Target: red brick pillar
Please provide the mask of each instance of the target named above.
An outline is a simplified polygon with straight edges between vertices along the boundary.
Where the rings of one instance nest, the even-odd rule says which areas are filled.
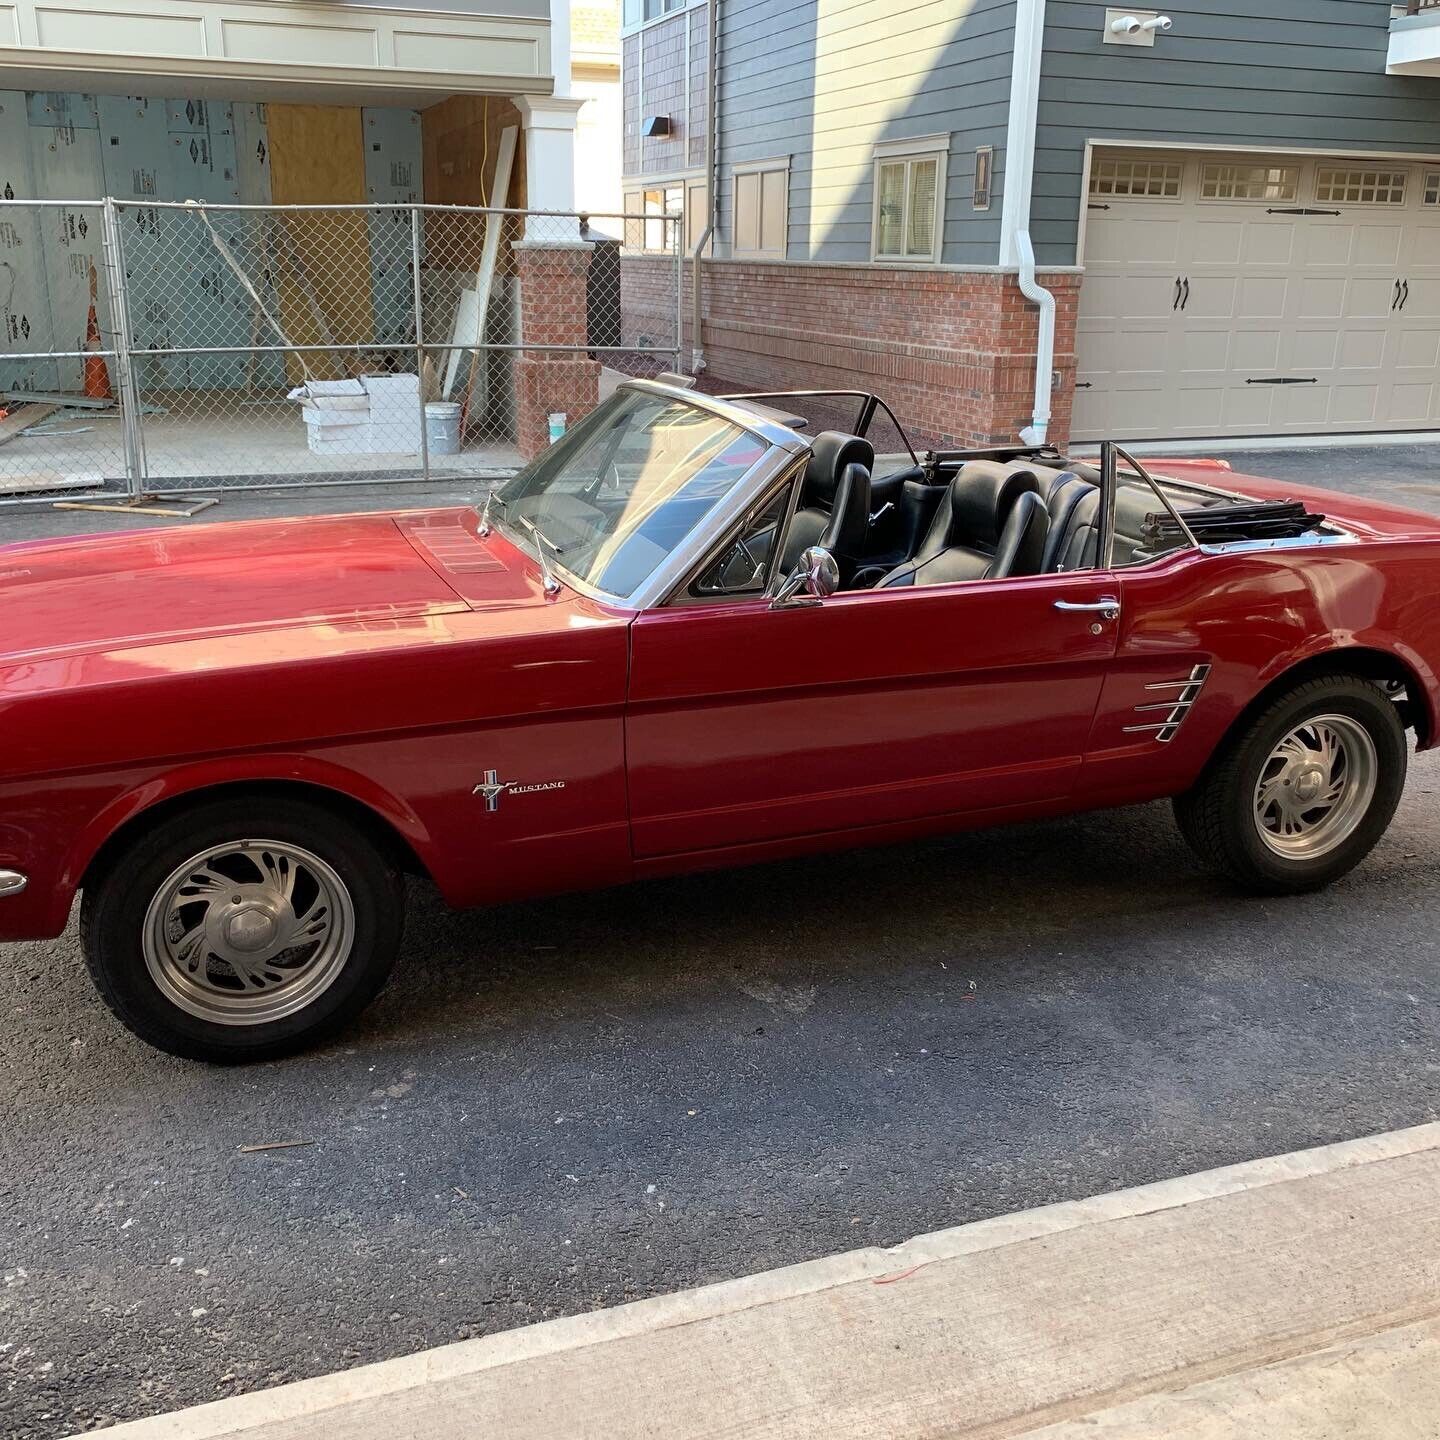
[[[522,459],[531,460],[549,444],[549,414],[562,411],[571,427],[597,405],[601,364],[583,352],[588,339],[586,284],[592,246],[586,242],[520,241],[513,245],[519,284],[519,343],[529,345],[575,347],[571,349],[521,351],[516,362],[516,405],[517,443]]]

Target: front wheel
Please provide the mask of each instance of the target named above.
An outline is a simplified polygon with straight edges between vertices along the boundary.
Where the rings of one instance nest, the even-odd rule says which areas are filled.
[[[1264,894],[1296,893],[1322,887],[1349,871],[1369,853],[1389,825],[1403,788],[1407,764],[1406,738],[1396,707],[1376,685],[1356,677],[1332,676],[1306,681],[1276,699],[1227,741],[1194,788],[1173,803],[1182,834],[1200,857],[1246,888]]]
[[[149,1044],[182,1057],[222,1062],[266,1059],[303,1048],[354,1018],[382,986],[396,960],[403,927],[403,880],[364,832],[314,804],[267,797],[256,801],[222,800],[171,815],[143,833],[87,884],[82,904],[81,941],[90,973],[102,997],[121,1022]]]

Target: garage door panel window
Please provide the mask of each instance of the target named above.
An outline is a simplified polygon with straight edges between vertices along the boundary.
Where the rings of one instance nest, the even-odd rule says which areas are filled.
[[[887,157],[876,160],[873,255],[876,260],[928,263],[938,262],[943,218],[945,155],[938,152],[924,155]]]
[[[1323,202],[1368,205],[1404,205],[1406,196],[1407,171],[1361,167],[1322,167],[1316,173],[1316,199]]]
[[[1200,195],[1204,200],[1240,200],[1294,202],[1298,195],[1300,167],[1254,164],[1208,163],[1203,166]]]
[[[1440,207],[1440,172],[1433,172],[1426,175],[1422,203],[1427,206]]]
[[[1113,156],[1099,156],[1093,161],[1089,191],[1092,196],[1100,196],[1180,200],[1184,162]]]

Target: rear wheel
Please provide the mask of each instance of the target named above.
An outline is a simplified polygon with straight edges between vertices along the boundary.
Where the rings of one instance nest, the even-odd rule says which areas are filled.
[[[134,841],[86,885],[81,916],[82,947],[97,989],[121,1022],[152,1045],[183,1057],[224,1062],[270,1058],[305,1047],[349,1021],[373,998],[394,966],[403,928],[403,881],[396,870],[364,833],[316,805],[268,798],[262,802],[218,801],[167,817]]]
[[[1183,835],[1201,857],[1246,888],[1262,893],[1293,893],[1319,888],[1349,871],[1369,853],[1389,825],[1403,788],[1407,762],[1405,735],[1396,707],[1376,685],[1356,677],[1332,676],[1306,681],[1275,700],[1226,742],[1195,787],[1175,801],[1175,813]]]

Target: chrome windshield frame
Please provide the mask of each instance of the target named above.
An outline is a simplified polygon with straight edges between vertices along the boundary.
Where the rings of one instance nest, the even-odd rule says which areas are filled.
[[[563,557],[549,556],[549,567],[562,578],[566,587],[607,607],[636,613],[661,607],[678,582],[744,513],[753,499],[769,487],[782,469],[810,448],[808,440],[796,432],[771,421],[742,406],[654,381],[635,379],[624,381],[614,393],[633,390],[657,395],[707,411],[766,442],[766,449],[757,461],[737,479],[688,536],[660,563],[634,592],[622,598],[575,576],[564,564]],[[510,522],[503,511],[497,520],[492,518],[512,544],[543,566],[537,543]]]

